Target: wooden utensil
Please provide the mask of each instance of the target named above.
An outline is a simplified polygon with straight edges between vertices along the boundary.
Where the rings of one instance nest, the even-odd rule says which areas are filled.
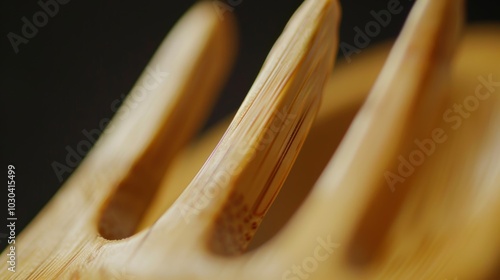
[[[458,45],[464,3],[419,0],[386,61],[389,45],[361,54],[357,62],[339,67],[328,81],[320,110],[319,99],[333,62],[339,13],[336,2],[307,0],[296,13],[271,52],[247,98],[230,124],[222,124],[180,153],[204,117],[230,63],[233,46],[231,20],[220,22],[208,3],[197,4],[180,22],[152,60],[149,67],[157,66],[169,75],[130,111],[120,111],[92,151],[59,193],[18,239],[19,270],[13,274],[1,272],[11,279],[365,279],[498,279],[500,222],[495,219],[500,209],[499,130],[500,86],[487,80],[500,81],[499,26],[470,29]],[[412,164],[411,156],[417,151],[424,155],[422,164],[414,164],[412,172],[400,174],[401,157]],[[245,252],[257,228],[283,185],[282,191],[259,230],[249,251]],[[465,117],[455,110],[455,104],[474,109]],[[143,86],[148,77],[147,72],[137,81],[136,88]],[[126,104],[133,104],[134,88]],[[474,96],[480,103],[472,107]]]
[[[277,194],[301,147],[318,109],[323,88],[332,68],[336,46],[336,28],[339,10],[335,1],[306,1],[292,18],[264,64],[260,74],[228,130],[202,169],[168,211],[149,228],[131,237],[141,220],[168,166],[175,154],[186,142],[203,119],[230,61],[233,46],[231,21],[220,21],[211,4],[206,2],[196,5],[177,25],[147,67],[164,72],[165,80],[156,87],[150,86],[148,70],[138,81],[131,94],[110,125],[110,131],[103,137],[59,193],[19,239],[19,243],[31,244],[17,253],[28,264],[11,277],[16,278],[72,278],[105,279],[137,276],[141,278],[188,277],[199,272],[188,269],[179,274],[179,266],[172,263],[170,272],[163,271],[163,259],[154,257],[145,261],[156,269],[144,272],[131,266],[132,259],[140,252],[147,252],[159,240],[167,241],[164,248],[152,254],[167,254],[172,261],[182,261],[181,254],[189,253],[193,259],[202,258],[209,251],[217,254],[226,255],[242,252]],[[180,237],[187,241],[184,245],[176,240]],[[135,95],[142,87],[149,90]]]

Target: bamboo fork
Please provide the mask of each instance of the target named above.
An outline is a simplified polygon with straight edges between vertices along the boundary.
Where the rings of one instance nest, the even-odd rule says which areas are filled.
[[[232,38],[231,21],[220,22],[209,3],[200,3],[187,14],[160,48],[148,67],[165,71],[170,78],[145,96],[134,96],[135,88],[126,103],[136,102],[136,108],[125,118],[115,118],[109,126],[113,129],[96,146],[65,186],[19,239],[19,243],[31,244],[18,252],[19,257],[23,257],[27,264],[11,278],[103,278],[194,278],[202,271],[181,268],[186,260],[200,260],[199,265],[217,262],[208,253],[226,255],[239,253],[244,250],[261,220],[274,199],[297,155],[318,109],[323,87],[332,68],[336,44],[336,26],[338,19],[338,8],[335,1],[309,1],[305,2],[293,17],[264,64],[260,74],[233,122],[206,164],[168,211],[151,227],[129,238],[137,227],[173,156],[184,145],[204,116],[231,58]],[[135,86],[147,88],[149,76],[144,73]],[[221,267],[214,263],[206,273],[213,273]],[[163,270],[165,258],[171,261],[169,271]],[[88,180],[102,172],[106,172],[96,180]],[[146,261],[140,266],[135,257]],[[117,116],[128,115],[120,110]],[[157,250],[160,241],[164,249]],[[150,255],[145,260],[140,254]],[[40,235],[50,225],[51,229]],[[144,264],[151,266],[144,271]],[[75,210],[63,216],[69,209]]]
[[[195,43],[202,46],[191,61],[175,72],[180,79],[179,83],[158,88],[124,120],[115,119],[110,126],[116,131],[105,135],[59,194],[21,236],[18,254],[23,261],[13,278],[154,279],[449,279],[485,279],[498,261],[500,224],[494,219],[499,207],[498,135],[497,121],[500,99],[492,95],[452,136],[412,175],[396,186],[387,183],[383,175],[398,168],[398,155],[412,153],[415,138],[423,139],[435,130],[449,124],[441,115],[454,103],[464,101],[477,86],[476,76],[498,72],[498,40],[489,39],[497,30],[465,41],[454,64],[450,66],[461,23],[461,6],[448,1],[418,1],[375,86],[313,190],[288,224],[272,240],[238,257],[244,250],[281,186],[312,184],[331,153],[317,152],[323,148],[335,149],[335,145],[321,139],[328,124],[333,128],[325,134],[340,141],[351,116],[361,104],[383,57],[379,54],[334,76],[327,87],[328,93],[307,141],[290,177],[284,182],[300,149],[318,108],[320,93],[330,70],[336,45],[335,28],[338,12],[335,2],[307,0],[294,16],[268,58],[253,88],[220,142],[198,174],[178,199],[170,177],[186,176],[166,172],[167,167],[176,171],[197,170],[189,161],[200,157],[187,151],[183,160],[172,163],[175,154],[187,141],[206,111],[199,111],[179,132],[178,119],[185,120],[186,103],[195,101],[186,97],[203,88],[209,96],[194,106],[204,110],[203,102],[209,102],[221,81],[218,77],[227,70],[230,57],[219,63],[201,63],[231,50],[231,29],[208,14],[206,4],[200,4],[183,19],[149,65],[178,66],[167,62],[175,58],[182,62],[193,50],[185,51],[186,57],[169,52],[170,44],[187,40],[181,31],[188,26],[204,26],[199,34],[209,34]],[[168,194],[157,198],[162,206],[174,202],[164,214],[161,207],[145,209],[160,184]],[[190,151],[210,150],[210,144],[221,135],[216,133]],[[216,65],[212,76],[199,76],[199,65]],[[188,77],[198,77],[201,88],[192,87]],[[113,166],[113,171],[89,181],[108,166]],[[322,156],[323,162],[312,161],[308,151]],[[486,41],[492,46],[479,50],[475,45]],[[174,137],[179,137],[169,148],[164,143]],[[482,143],[482,147],[470,147],[471,140]],[[458,151],[465,153],[462,158],[453,157]],[[138,227],[145,229],[130,237]],[[160,215],[159,221],[148,227]]]

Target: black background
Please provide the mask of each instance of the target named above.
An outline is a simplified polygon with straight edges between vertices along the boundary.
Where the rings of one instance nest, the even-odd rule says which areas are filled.
[[[113,116],[110,103],[129,91],[159,44],[178,19],[196,1],[94,1],[84,1],[72,0],[64,5],[60,5],[58,13],[26,44],[21,44],[16,55],[6,35],[11,31],[20,35],[24,16],[31,20],[34,13],[42,9],[35,1],[4,1],[0,5],[1,50],[0,85],[2,112],[2,166],[6,174],[7,164],[16,165],[17,232],[21,230],[49,200],[64,182],[59,182],[51,166],[52,161],[65,162],[66,146],[74,147],[83,138],[81,130],[98,128],[100,120]],[[256,76],[268,52],[289,18],[302,1],[233,0],[228,3],[239,3],[232,8],[238,20],[240,35],[240,46],[236,65],[206,127],[238,108]],[[363,28],[372,18],[369,11],[386,9],[389,0],[341,0],[343,11],[340,41],[353,44],[355,25]],[[500,11],[498,0],[468,1],[468,21],[500,20]],[[393,16],[392,20],[371,43],[396,37],[414,1],[400,0],[404,12]],[[1,206],[1,212],[6,214],[7,197],[3,196]],[[1,250],[7,241],[0,237]],[[0,229],[3,234],[7,229]]]

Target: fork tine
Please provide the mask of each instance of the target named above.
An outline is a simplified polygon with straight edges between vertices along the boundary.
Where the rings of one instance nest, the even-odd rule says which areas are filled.
[[[131,235],[137,227],[173,158],[198,130],[204,122],[216,99],[234,58],[236,46],[234,18],[230,15],[226,15],[223,22],[217,15],[209,3],[203,3],[196,6],[179,22],[159,48],[122,107],[110,124],[112,130],[102,146],[95,150],[99,163],[106,165],[119,163],[122,172],[113,172],[116,180],[110,182],[116,186],[103,209],[99,227],[100,233],[107,238],[114,239],[124,238]],[[169,74],[155,85],[153,79],[159,79],[160,71]],[[141,100],[140,89],[146,89],[145,97]],[[129,116],[122,117],[123,111],[130,110]]]
[[[280,188],[295,159],[316,114],[324,85],[332,68],[337,42],[337,26],[339,18],[339,10],[337,1],[329,0],[309,0],[304,2],[291,19],[266,60],[255,82],[227,131],[205,164],[182,195],[155,225],[144,243],[154,244],[175,226],[177,234],[200,241],[201,249],[208,246],[209,251],[224,255],[240,254],[245,249]]]

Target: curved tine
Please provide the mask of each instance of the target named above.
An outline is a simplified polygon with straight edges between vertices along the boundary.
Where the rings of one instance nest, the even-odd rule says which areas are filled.
[[[267,248],[267,252],[260,253],[274,255],[278,258],[288,260],[291,264],[302,261],[302,257],[309,255],[312,244],[317,244],[318,237],[341,246],[335,254],[331,256],[332,260],[344,257],[352,235],[358,225],[366,207],[376,192],[386,187],[383,175],[396,156],[403,139],[413,132],[406,126],[417,120],[421,123],[433,122],[444,97],[440,95],[446,84],[446,73],[461,29],[463,18],[463,1],[443,1],[421,0],[416,3],[384,67],[365,104],[357,115],[339,148],[317,183],[312,192],[291,222]],[[324,265],[314,274],[322,279],[319,275],[331,272],[332,266]],[[272,252],[276,248],[290,248],[279,252]],[[342,277],[347,275],[335,274],[335,277]],[[256,254],[255,259],[261,258],[261,254]]]
[[[62,272],[64,265],[59,259],[65,257],[69,262],[80,249],[79,255],[98,254],[98,249],[104,242],[102,238],[97,239],[95,219],[99,219],[99,207],[108,198],[113,209],[103,209],[106,215],[117,209],[124,210],[107,221],[110,226],[116,226],[121,232],[108,232],[108,237],[115,238],[125,236],[133,231],[135,220],[147,203],[170,160],[174,155],[195,132],[204,119],[223,82],[235,53],[235,38],[234,21],[228,13],[222,22],[210,3],[203,2],[196,5],[179,21],[161,45],[103,135],[88,156],[59,192],[19,237],[19,243],[30,245],[19,247],[17,253],[23,257],[23,269],[12,275],[25,280],[28,275],[40,279],[50,279]],[[133,213],[128,213],[120,206],[132,208]]]
[[[114,143],[116,151],[120,150],[120,156],[113,158],[125,166],[126,177],[119,179],[118,187],[104,210],[99,229],[105,237],[115,239],[129,236],[133,233],[146,209],[152,199],[169,164],[177,153],[202,125],[214,103],[223,81],[228,72],[235,53],[234,19],[228,15],[223,23],[209,3],[200,3],[192,9],[172,32],[167,40],[161,47],[146,69],[146,74],[139,79],[138,86],[147,85],[147,78],[151,79],[151,69],[168,72],[169,76],[149,94],[152,98],[145,98],[144,104],[139,104],[136,114],[120,128],[108,143]],[[112,148],[103,145],[103,149],[95,152],[113,152]],[[119,227],[120,231],[113,231]],[[134,97],[132,90],[132,102]]]
[[[176,205],[188,224],[190,219],[205,223],[209,231],[208,247],[214,252],[222,255],[238,254],[245,251],[260,223],[276,197],[294,162],[302,146],[318,110],[324,86],[332,68],[337,47],[337,26],[339,18],[339,10],[335,0],[305,1],[291,19],[269,55],[253,86],[225,135],[190,187]],[[207,202],[213,188],[217,188],[218,194]]]
[[[327,0],[306,0],[293,16],[268,56],[254,84],[223,137],[201,170],[181,196],[156,223],[143,239],[135,255],[136,261],[144,258],[140,256],[159,249],[157,244],[165,244],[167,233],[170,240],[192,240],[190,244],[183,242],[170,242],[169,252],[178,250],[182,252],[199,251],[204,248],[223,255],[240,253],[246,246],[251,233],[247,232],[232,235],[229,227],[233,224],[241,223],[245,231],[252,225],[254,230],[273,201],[303,142],[317,111],[322,91],[333,64],[337,41],[337,26],[339,18],[339,10],[337,1]],[[225,216],[236,209],[230,209],[233,205],[240,206],[237,210],[244,211],[243,215],[221,226],[222,220],[230,218]],[[158,257],[148,263],[130,261],[129,265],[137,265],[155,268],[163,261],[164,257]],[[252,219],[253,224],[244,224],[247,218]]]
[[[110,126],[118,122],[116,132],[111,131],[109,139],[95,152],[97,157],[105,156],[109,165],[119,160],[124,172],[116,175],[118,182],[115,192],[104,209],[99,229],[105,237],[113,239],[127,237],[133,233],[153,196],[172,159],[177,153],[196,132],[203,123],[215,100],[229,69],[235,53],[235,34],[233,18],[229,15],[222,22],[210,4],[204,3],[194,7],[172,31],[167,40],[162,44],[122,107],[126,111],[134,105],[126,106],[132,103],[139,103],[129,118],[123,119],[119,111]],[[140,101],[140,86],[147,89],[148,81],[156,78],[159,71],[169,74],[147,93],[143,101]]]

